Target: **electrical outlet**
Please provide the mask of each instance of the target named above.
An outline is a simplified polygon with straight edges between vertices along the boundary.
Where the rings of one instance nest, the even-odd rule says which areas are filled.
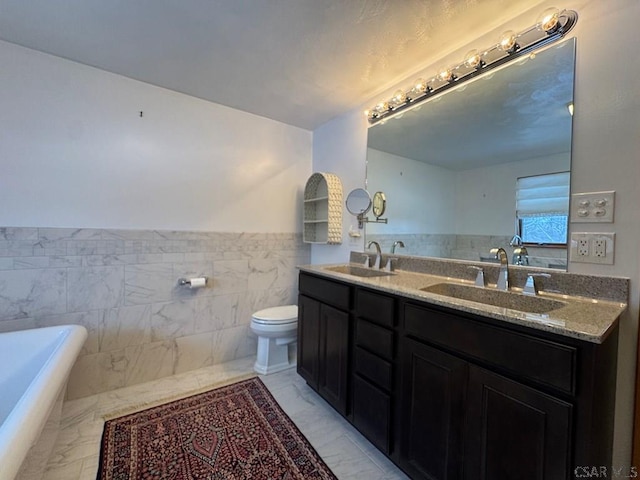
[[[595,257],[606,257],[606,239],[594,239],[593,242],[593,253]]]
[[[615,233],[598,233],[576,232],[571,234],[570,249],[570,261],[575,262],[604,264],[614,264],[614,253]]]
[[[577,241],[577,252],[578,256],[584,257],[588,257],[589,255],[589,242],[588,238],[584,237],[586,238],[579,238]]]
[[[591,263],[610,264],[611,266],[614,262],[614,253],[615,233],[590,233],[591,241],[591,255],[590,259]]]

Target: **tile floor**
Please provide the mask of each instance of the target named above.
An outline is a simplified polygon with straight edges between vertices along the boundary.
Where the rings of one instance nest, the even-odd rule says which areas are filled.
[[[157,402],[180,395],[200,391],[217,384],[226,383],[248,376],[252,371],[254,358],[249,357],[227,363],[204,368],[151,382],[66,402],[63,407],[60,433],[43,480],[96,480],[98,461],[104,417],[139,405]],[[356,479],[379,480],[408,479],[405,475],[399,470],[312,390],[305,383],[293,368],[276,374],[260,377],[277,401],[340,480]]]

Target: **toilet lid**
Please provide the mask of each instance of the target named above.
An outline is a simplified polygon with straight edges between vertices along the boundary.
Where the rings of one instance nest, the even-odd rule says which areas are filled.
[[[255,312],[252,316],[253,320],[262,323],[269,323],[274,324],[289,323],[297,321],[298,307],[297,305],[285,305],[287,306],[272,307]]]

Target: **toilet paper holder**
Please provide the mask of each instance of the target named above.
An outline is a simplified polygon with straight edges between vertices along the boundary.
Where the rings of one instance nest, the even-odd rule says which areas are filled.
[[[205,275],[204,277],[188,278],[178,278],[178,285],[183,286],[187,286],[191,288],[196,288],[206,286],[208,279]]]

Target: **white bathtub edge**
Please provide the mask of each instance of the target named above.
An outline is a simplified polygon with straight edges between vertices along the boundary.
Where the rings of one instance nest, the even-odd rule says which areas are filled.
[[[0,476],[2,480],[13,479],[19,470],[31,447],[37,440],[45,424],[50,411],[54,404],[61,388],[65,385],[72,367],[88,335],[85,327],[77,325],[66,325],[58,327],[46,327],[64,338],[56,347],[52,354],[47,360],[2,425],[0,432]]]

